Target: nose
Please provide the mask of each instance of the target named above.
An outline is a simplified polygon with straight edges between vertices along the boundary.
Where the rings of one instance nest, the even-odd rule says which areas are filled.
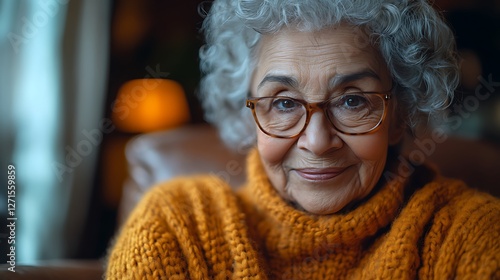
[[[297,144],[299,148],[307,150],[318,156],[322,155],[334,149],[338,149],[342,147],[343,143],[342,139],[337,136],[338,132],[333,126],[322,111],[317,111],[312,114],[308,125],[303,133],[299,137]]]

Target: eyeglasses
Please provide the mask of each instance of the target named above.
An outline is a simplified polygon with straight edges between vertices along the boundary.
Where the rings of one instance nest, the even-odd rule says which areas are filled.
[[[378,128],[385,118],[389,100],[392,95],[388,92],[383,93],[371,92],[348,92],[323,102],[309,103],[303,100],[282,96],[252,98],[248,98],[246,102],[246,107],[251,108],[255,121],[262,132],[272,137],[281,138],[292,138],[297,136],[303,132],[309,123],[312,113],[316,110],[322,110],[335,129],[344,134],[351,135],[357,135],[369,133],[374,131]]]

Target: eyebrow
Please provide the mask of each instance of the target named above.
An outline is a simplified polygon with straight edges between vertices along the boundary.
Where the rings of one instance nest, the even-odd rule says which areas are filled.
[[[264,84],[272,82],[281,84],[289,86],[293,88],[297,88],[298,86],[298,81],[294,78],[289,76],[281,75],[266,75],[260,83],[259,82],[258,88],[260,89]]]
[[[340,85],[345,84],[366,78],[372,78],[381,81],[381,79],[375,72],[370,69],[364,69],[362,70],[357,72],[346,74],[339,74],[330,79],[329,84],[329,88],[334,88]]]
[[[329,84],[329,88],[334,88],[340,85],[359,80],[366,78],[372,78],[381,81],[381,78],[373,71],[369,69],[360,70],[362,71],[346,74],[339,74],[330,79]],[[296,79],[290,76],[282,75],[277,75],[267,74],[258,85],[258,90],[267,83],[277,83],[289,86],[293,88],[297,88],[299,83]]]

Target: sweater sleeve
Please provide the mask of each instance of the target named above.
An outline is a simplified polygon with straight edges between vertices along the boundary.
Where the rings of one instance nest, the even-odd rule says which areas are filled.
[[[179,245],[170,227],[167,223],[167,219],[165,211],[165,205],[167,197],[163,196],[164,188],[157,187],[147,193],[134,210],[129,218],[122,228],[116,239],[109,256],[106,272],[106,279],[185,279],[189,278],[187,272],[187,264]]]

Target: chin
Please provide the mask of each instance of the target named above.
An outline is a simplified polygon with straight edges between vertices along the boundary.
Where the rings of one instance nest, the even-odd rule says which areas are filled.
[[[344,209],[349,203],[349,201],[335,199],[335,198],[325,200],[324,198],[317,199],[311,198],[313,199],[308,199],[300,201],[300,200],[296,201],[297,206],[302,210],[309,213],[319,215],[323,215],[334,214]]]

